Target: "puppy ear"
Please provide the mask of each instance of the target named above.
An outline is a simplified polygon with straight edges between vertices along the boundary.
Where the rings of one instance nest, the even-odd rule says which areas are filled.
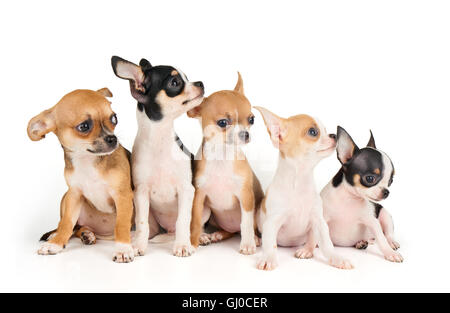
[[[149,61],[144,58],[141,59],[139,64],[142,69],[144,72],[149,69],[153,67],[152,66]]]
[[[105,88],[107,87],[103,88],[96,91],[102,95],[102,96],[107,97],[113,97],[113,95],[111,91],[107,88]]]
[[[140,66],[116,56],[111,57],[111,64],[115,75],[122,79],[126,79],[130,81],[130,87],[132,95],[135,99],[141,102],[143,100],[143,96],[145,92],[145,88],[143,84],[145,77],[143,70]],[[142,58],[141,63],[145,66],[151,66],[149,62]]]
[[[55,117],[54,116],[53,108],[44,111],[30,120],[28,124],[27,131],[29,138],[33,141],[38,141],[44,138],[46,134],[56,129]]]
[[[376,149],[375,139],[374,139],[372,131],[370,129],[370,136],[371,134],[369,141],[367,145],[367,147],[370,147]]]
[[[243,95],[244,95],[244,91],[243,82],[241,75],[238,71],[237,74],[238,72],[238,80],[234,89],[234,91],[235,91]]]
[[[197,106],[187,112],[188,117],[193,118],[199,118],[201,115],[201,105]]]
[[[359,149],[351,137],[346,131],[345,129],[339,126],[338,125],[337,132],[337,156],[342,165],[346,163],[354,156],[355,152],[359,150]]]
[[[260,112],[262,116],[273,144],[277,149],[284,139],[287,133],[287,129],[283,118],[278,117],[277,115],[264,108],[256,106],[255,108]]]

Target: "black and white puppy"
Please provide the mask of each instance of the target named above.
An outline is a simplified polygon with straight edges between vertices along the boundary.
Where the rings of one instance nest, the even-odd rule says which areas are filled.
[[[158,234],[160,230],[160,226],[170,234],[175,233],[175,242],[173,253],[177,256],[190,256],[194,250],[190,242],[190,224],[193,199],[195,190],[192,184],[191,154],[186,152],[180,140],[174,131],[174,120],[201,103],[204,95],[204,87],[201,81],[191,83],[182,72],[171,66],[152,66],[149,61],[142,59],[139,66],[114,55],[111,60],[114,73],[120,78],[129,80],[132,96],[138,101],[137,110],[138,132],[134,143],[132,155],[132,176],[135,189],[134,198],[136,213],[136,231],[134,243],[135,256],[144,255],[148,244],[148,240]]]
[[[394,229],[391,215],[377,202],[389,197],[389,188],[393,182],[394,168],[392,161],[384,152],[377,150],[372,132],[367,147],[359,149],[349,134],[342,128],[338,126],[337,135],[337,155],[342,167],[329,184],[322,189],[321,196],[323,201],[324,215],[329,227],[330,235],[334,245],[341,246],[353,246],[359,249],[367,248],[369,241],[374,237],[386,260],[394,262],[403,262],[402,256],[396,250],[401,246],[394,240]]]

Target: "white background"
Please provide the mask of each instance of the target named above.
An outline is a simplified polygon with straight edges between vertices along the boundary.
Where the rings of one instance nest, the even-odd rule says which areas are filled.
[[[448,108],[450,100],[450,7],[447,1],[192,1],[67,1],[9,1],[0,9],[1,135],[0,290],[8,291],[252,291],[449,291],[449,231]],[[114,93],[113,106],[119,117],[117,133],[124,146],[130,149],[136,132],[135,101],[130,97],[128,83],[115,77],[110,67],[110,57],[115,54],[136,62],[146,56],[154,65],[169,64],[181,68],[192,81],[203,80],[207,93],[235,87],[237,69],[243,74],[246,93],[252,104],[266,107],[282,116],[306,113],[319,117],[331,132],[338,124],[346,128],[358,144],[363,145],[369,140],[369,129],[373,130],[378,147],[390,155],[397,170],[390,197],[383,203],[393,215],[397,234],[405,260],[404,264],[392,264],[382,258],[377,248],[372,247],[367,251],[339,248],[340,252],[352,259],[356,267],[354,271],[340,271],[326,265],[318,252],[314,260],[301,261],[293,257],[293,249],[279,248],[280,267],[271,273],[255,270],[257,256],[243,256],[238,254],[239,238],[202,248],[193,257],[182,259],[170,255],[170,244],[150,246],[147,255],[130,264],[116,264],[111,261],[113,243],[103,242],[91,247],[83,246],[74,238],[61,255],[46,257],[36,256],[40,234],[56,227],[59,216],[59,201],[66,189],[63,177],[63,154],[56,137],[50,134],[41,142],[31,142],[26,135],[26,126],[30,118],[53,105],[67,92],[80,88],[96,89],[107,86]],[[266,188],[276,167],[277,154],[270,143],[259,113],[255,112],[257,119],[252,132],[253,140],[247,148],[253,167]],[[184,116],[175,123],[178,133],[190,150],[196,150],[202,138],[198,122]],[[321,163],[316,172],[318,187],[324,186],[339,168],[338,160],[333,156]]]

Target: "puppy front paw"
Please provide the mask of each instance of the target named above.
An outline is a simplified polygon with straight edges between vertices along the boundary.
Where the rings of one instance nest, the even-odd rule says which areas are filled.
[[[299,249],[295,252],[295,257],[301,259],[309,259],[313,257],[313,249],[307,248],[308,247],[303,247]]]
[[[240,253],[244,255],[251,255],[256,253],[256,244],[253,239],[252,241],[254,242],[244,243],[241,242],[240,247]]]
[[[135,256],[132,245],[130,244],[117,243],[116,246],[116,251],[113,256],[113,261],[117,263],[129,263],[133,261]]]
[[[264,256],[259,260],[257,264],[257,268],[260,270],[264,270],[269,271],[274,270],[278,265],[277,259],[275,255],[271,256]]]
[[[190,244],[175,244],[173,251],[173,255],[180,257],[186,257],[190,256],[195,252],[195,248]]]
[[[148,245],[148,239],[136,239],[136,240],[133,244],[133,248],[134,256],[144,256],[146,252]]]
[[[330,265],[339,269],[343,269],[348,270],[355,268],[354,267],[351,262],[338,256],[333,256],[329,259],[329,263]]]
[[[400,253],[396,252],[397,251],[392,251],[391,253],[384,255],[385,259],[391,262],[400,263],[402,263],[404,260]]]
[[[393,250],[398,250],[400,248],[400,244],[393,239],[389,238],[387,238],[388,243]]]
[[[208,245],[212,243],[211,239],[211,235],[206,233],[202,233],[200,236],[199,240],[199,244],[203,246]]]
[[[64,247],[60,245],[48,242],[46,242],[42,244],[37,252],[40,255],[53,255],[57,254],[62,251]]]

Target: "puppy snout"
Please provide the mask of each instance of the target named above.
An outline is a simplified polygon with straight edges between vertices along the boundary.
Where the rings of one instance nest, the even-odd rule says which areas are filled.
[[[248,131],[243,131],[239,132],[239,137],[243,142],[248,143],[250,138],[250,135]]]
[[[104,141],[106,142],[108,146],[113,147],[115,147],[117,144],[117,137],[114,135],[108,135],[104,137]]]
[[[383,199],[386,199],[389,195],[390,193],[388,189],[383,189],[382,194]]]
[[[203,90],[204,90],[204,86],[203,82],[199,81],[195,82],[194,81],[193,85],[202,89]]]

